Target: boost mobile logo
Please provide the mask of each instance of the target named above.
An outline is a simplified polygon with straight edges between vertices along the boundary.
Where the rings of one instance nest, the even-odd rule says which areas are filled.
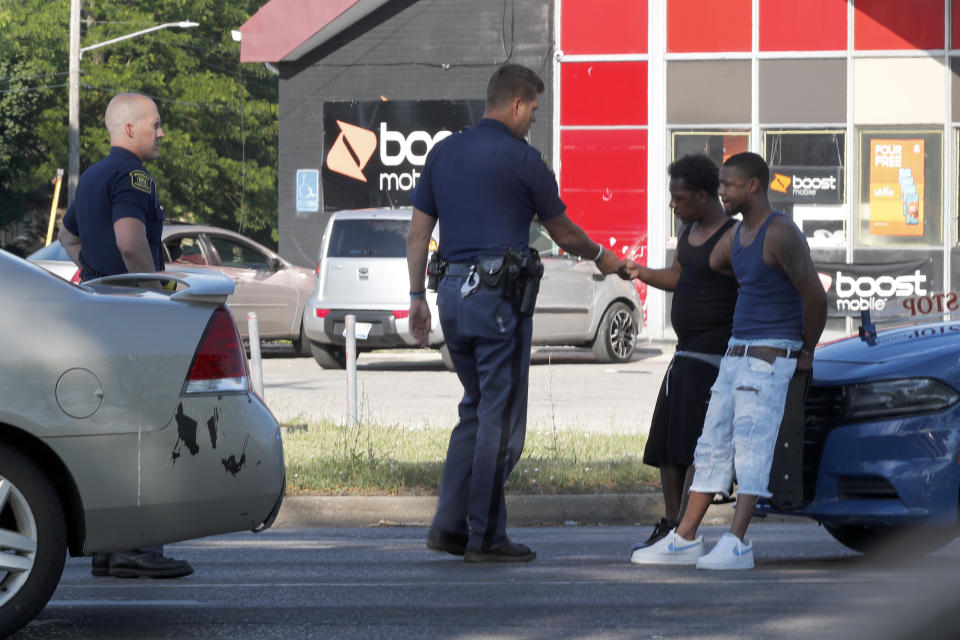
[[[377,139],[374,132],[342,121],[336,120],[341,132],[332,146],[327,157],[327,166],[330,170],[363,182],[367,181],[363,171],[377,147]]]
[[[786,194],[787,190],[791,183],[791,178],[782,174],[776,173],[773,180],[770,185],[770,188],[780,193]]]
[[[912,275],[908,274],[893,276],[884,275],[873,277],[864,275],[858,277],[845,275],[839,270],[833,280],[837,297],[837,311],[883,310],[886,306],[888,298],[899,297],[922,296],[928,294],[925,287],[926,277],[918,268]],[[824,274],[820,274],[822,283],[824,283]]]

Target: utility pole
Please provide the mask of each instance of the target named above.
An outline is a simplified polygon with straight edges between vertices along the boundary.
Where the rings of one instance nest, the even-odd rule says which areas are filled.
[[[79,127],[79,98],[80,62],[83,52],[98,48],[166,28],[191,28],[199,26],[197,22],[186,21],[167,23],[144,29],[99,43],[81,48],[80,44],[81,0],[71,0],[70,33],[69,87],[68,112],[69,124],[68,205],[73,202],[79,177],[79,148],[80,144]]]
[[[79,176],[79,87],[80,65],[80,18],[81,0],[71,0],[70,27],[69,76],[69,97],[68,101],[69,139],[68,190],[68,205],[73,202]]]

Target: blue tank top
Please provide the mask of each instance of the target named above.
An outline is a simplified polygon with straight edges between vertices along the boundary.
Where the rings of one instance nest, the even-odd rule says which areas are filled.
[[[737,228],[732,249],[732,266],[740,286],[740,290],[734,314],[732,334],[734,338],[750,340],[757,339],[778,339],[801,340],[803,327],[802,299],[785,273],[764,263],[762,249],[766,231],[774,218],[783,214],[775,211],[764,222],[752,243],[745,247],[740,244],[740,232],[742,225]]]

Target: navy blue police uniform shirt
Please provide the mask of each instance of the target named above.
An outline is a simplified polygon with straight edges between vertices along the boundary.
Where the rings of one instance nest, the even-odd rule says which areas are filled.
[[[474,262],[481,256],[503,254],[509,246],[522,250],[528,248],[530,225],[534,216],[546,221],[563,214],[566,208],[559,196],[556,180],[539,152],[524,141],[514,137],[506,125],[496,120],[484,118],[473,128],[449,136],[435,145],[429,154],[411,200],[416,209],[439,220],[439,246],[443,258],[450,262]]]
[[[84,263],[104,275],[127,273],[127,269],[118,248],[114,231],[114,222],[123,217],[135,218],[144,223],[148,242],[156,270],[164,270],[161,252],[162,230],[164,218],[154,179],[134,153],[119,147],[111,147],[109,155],[86,170],[80,178],[73,203],[69,206],[62,222],[66,229],[81,239],[81,252]]]

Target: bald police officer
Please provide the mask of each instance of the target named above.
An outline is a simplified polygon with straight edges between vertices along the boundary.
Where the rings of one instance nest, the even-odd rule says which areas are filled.
[[[85,170],[79,181],[74,202],[68,208],[59,233],[59,240],[73,261],[80,267],[82,281],[120,273],[162,271],[161,237],[164,218],[157,192],[157,184],[142,163],[159,157],[159,141],[164,136],[157,107],[149,97],[134,93],[121,93],[108,103],[104,119],[111,143],[109,156]],[[193,568],[185,561],[164,557],[161,546],[130,551],[94,555],[92,569],[93,576],[174,578],[193,574]],[[144,286],[159,287],[159,283],[145,283]]]
[[[499,67],[488,83],[485,114],[477,126],[444,139],[431,150],[412,198],[414,208],[407,244],[411,302],[409,320],[412,334],[425,346],[432,322],[424,296],[424,278],[431,232],[440,220],[440,253],[445,263],[438,286],[438,307],[445,340],[464,391],[459,407],[460,420],[451,434],[436,514],[426,542],[429,548],[463,556],[467,562],[524,562],[537,557],[529,547],[507,539],[504,484],[521,453],[524,444],[533,305],[543,266],[528,245],[530,224],[537,216],[555,242],[567,252],[594,260],[602,273],[615,273],[622,262],[595,242],[567,217],[554,177],[538,151],[524,142],[545,86],[535,72],[516,63]]]

